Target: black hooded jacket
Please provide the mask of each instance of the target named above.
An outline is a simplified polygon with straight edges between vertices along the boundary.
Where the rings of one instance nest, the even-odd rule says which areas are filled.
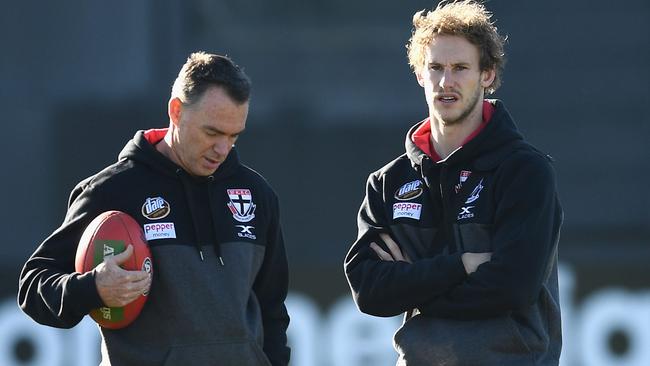
[[[288,278],[287,262],[279,221],[277,196],[259,174],[241,164],[234,148],[213,176],[192,177],[157,151],[153,145],[161,139],[165,130],[138,131],[120,154],[118,162],[79,183],[72,192],[66,217],[62,225],[41,244],[25,265],[20,276],[18,301],[21,308],[37,322],[56,327],[69,328],[77,324],[90,310],[103,306],[94,282],[94,271],[83,274],[75,273],[74,262],[77,245],[84,229],[93,218],[104,211],[115,210],[126,212],[143,225],[153,257],[154,275],[147,302],[138,318],[126,328],[115,330],[102,329],[102,365],[188,365],[192,364],[287,365],[289,358],[286,335],[289,319],[284,303],[287,294]],[[163,218],[156,218],[146,214],[145,205],[152,200],[165,200],[170,212]],[[146,224],[171,223],[160,232]]]
[[[354,299],[361,311],[375,316],[391,316],[406,313],[405,322],[395,336],[395,346],[400,356],[400,365],[557,365],[561,348],[560,314],[557,281],[557,248],[563,213],[556,193],[555,176],[548,157],[524,141],[501,101],[488,101],[494,105],[494,114],[481,132],[442,161],[435,162],[412,141],[412,134],[424,121],[413,127],[406,136],[406,153],[370,175],[358,218],[359,233],[345,260],[345,271]],[[414,263],[381,261],[369,245],[373,241],[388,250],[377,234],[383,232],[389,234]],[[492,252],[491,260],[481,265],[476,272],[466,275],[460,256],[466,252]]]

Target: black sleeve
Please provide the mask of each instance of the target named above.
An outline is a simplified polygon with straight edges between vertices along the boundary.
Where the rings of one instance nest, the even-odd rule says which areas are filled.
[[[83,317],[93,309],[103,306],[96,288],[93,271],[82,274],[75,272],[74,264],[76,251],[79,240],[85,228],[95,216],[99,214],[97,197],[93,197],[92,190],[83,190],[80,184],[71,194],[68,211],[62,225],[38,247],[25,264],[21,272],[19,280],[18,303],[22,310],[36,321],[42,324],[60,328],[71,328],[81,321]]]
[[[430,316],[463,319],[473,319],[487,318],[505,314],[513,310],[526,307],[535,302],[550,271],[557,259],[557,245],[562,217],[562,211],[557,197],[554,173],[549,163],[540,156],[525,155],[527,161],[510,165],[497,180],[495,231],[492,240],[493,253],[490,261],[483,264],[460,285],[445,294],[418,307],[422,314]]]
[[[466,277],[460,254],[442,255],[418,260],[411,264],[404,262],[383,262],[370,247],[371,242],[380,242],[378,234],[382,232],[390,233],[389,222],[386,216],[385,204],[379,179],[373,174],[368,179],[365,198],[358,213],[358,237],[347,254],[344,265],[345,271],[354,300],[361,312],[377,316],[394,316],[415,308],[420,304],[447,291]]]
[[[273,366],[287,366],[290,358],[290,349],[287,345],[286,331],[289,323],[289,317],[284,303],[288,292],[288,267],[282,232],[279,220],[279,213],[277,197],[273,195],[272,211],[264,260],[253,287],[261,308],[264,333],[264,344],[263,349]]]

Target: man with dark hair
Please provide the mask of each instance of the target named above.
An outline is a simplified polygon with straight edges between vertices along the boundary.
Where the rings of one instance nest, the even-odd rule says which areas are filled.
[[[250,96],[250,80],[228,57],[198,52],[191,55],[177,77],[168,106],[169,128],[137,132],[120,153],[118,162],[79,183],[72,192],[66,217],[62,225],[38,247],[25,265],[20,276],[18,301],[22,309],[39,323],[60,328],[72,328],[93,308],[124,306],[148,290],[149,298],[138,318],[127,327],[116,330],[102,329],[102,365],[287,365],[289,360],[286,333],[289,319],[284,303],[287,294],[288,276],[287,262],[279,220],[277,197],[263,177],[239,162],[234,143],[245,128]],[[132,247],[106,260],[89,273],[81,274],[74,271],[75,252],[82,233],[93,218],[107,210],[124,211],[144,226],[164,217],[166,234],[147,237],[152,252],[155,271],[152,279],[143,271],[126,271],[119,267],[132,253]],[[153,199],[164,203],[165,215],[149,215],[144,206]]]
[[[359,233],[345,259],[345,272],[355,301],[361,311],[376,316],[392,316],[405,313],[404,322],[393,338],[399,356],[398,365],[420,366],[531,365],[558,365],[561,347],[561,333],[557,273],[557,249],[563,213],[557,196],[554,172],[547,155],[541,153],[524,140],[501,101],[484,99],[485,94],[497,90],[504,61],[503,40],[490,20],[491,14],[477,1],[442,2],[433,12],[417,12],[413,19],[414,31],[408,45],[409,62],[425,95],[430,117],[413,126],[406,136],[405,153],[369,176],[364,199],[358,217]]]

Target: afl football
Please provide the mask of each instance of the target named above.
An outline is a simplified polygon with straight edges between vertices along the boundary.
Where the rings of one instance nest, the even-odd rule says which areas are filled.
[[[126,270],[143,270],[153,274],[152,257],[142,229],[135,219],[123,212],[117,211],[107,211],[97,216],[87,227],[82,235],[76,252],[75,265],[76,271],[82,273],[88,272],[104,261],[105,257],[116,255],[125,250],[129,245],[133,245],[133,254],[120,266]],[[147,299],[147,294],[143,293],[134,301],[122,307],[104,307],[92,310],[89,315],[101,326],[110,329],[117,329],[125,327],[135,320],[140,313]]]

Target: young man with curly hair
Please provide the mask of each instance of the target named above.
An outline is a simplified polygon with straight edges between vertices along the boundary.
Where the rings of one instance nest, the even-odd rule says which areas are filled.
[[[504,63],[503,38],[497,31],[486,8],[477,1],[442,2],[434,11],[416,13],[413,19],[414,31],[407,46],[410,65],[425,95],[430,116],[409,129],[405,143],[406,152],[369,176],[358,218],[359,233],[345,260],[345,271],[355,301],[362,312],[377,316],[393,316],[405,313],[404,322],[393,338],[399,356],[398,365],[436,365],[455,366],[492,365],[558,365],[561,347],[561,333],[557,273],[557,247],[563,214],[556,191],[555,176],[549,157],[526,142],[502,102],[483,98],[498,88]]]

